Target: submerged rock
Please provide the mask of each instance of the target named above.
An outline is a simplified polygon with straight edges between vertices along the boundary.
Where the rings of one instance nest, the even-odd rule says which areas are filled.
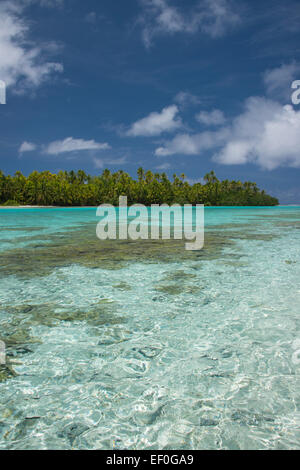
[[[58,437],[68,439],[72,446],[74,442],[77,437],[78,437],[82,434],[90,429],[89,427],[83,424],[79,423],[72,423],[64,428],[61,432],[58,433]]]
[[[13,370],[11,366],[7,365],[0,365],[0,383],[5,381],[9,379],[17,376],[17,373]]]
[[[276,420],[271,416],[263,415],[253,412],[245,410],[238,410],[233,413],[232,413],[231,417],[234,421],[238,421],[242,424],[253,426],[257,426],[260,425],[265,422],[272,423]]]
[[[214,427],[218,425],[219,423],[219,421],[213,419],[205,418],[200,418],[199,425],[203,427]]]
[[[147,358],[153,358],[157,356],[162,351],[158,348],[152,347],[144,347],[136,350],[142,355],[143,356]],[[132,348],[135,350],[137,349],[136,348]]]
[[[99,326],[107,324],[118,324],[125,321],[116,315],[116,305],[111,299],[101,299],[99,302],[86,309],[79,309],[67,307],[63,307],[59,304],[51,303],[47,303],[32,305],[28,309],[28,305],[20,305],[12,307],[2,307],[0,311],[3,310],[12,314],[15,321],[2,324],[3,333],[0,337],[8,346],[15,349],[23,347],[28,349],[28,345],[40,342],[39,339],[32,337],[30,333],[31,327],[35,325],[55,326],[60,321],[84,321],[89,324],[95,326]],[[22,328],[18,327],[22,322]]]
[[[118,284],[112,286],[116,289],[118,289],[122,291],[128,291],[132,290],[132,287],[127,283],[123,281]]]
[[[26,418],[22,419],[17,425],[14,430],[12,438],[15,439],[21,439],[26,437],[34,428],[37,424],[40,418],[41,417],[33,417],[28,419]]]
[[[99,240],[96,236],[95,229],[96,223],[88,223],[78,228],[61,233],[40,235],[39,240],[47,242],[36,247],[29,245],[5,251],[0,253],[0,275],[6,276],[13,275],[26,279],[48,275],[53,270],[60,267],[65,267],[76,264],[90,268],[120,270],[130,262],[159,263],[169,263],[188,260],[192,261],[218,259],[224,247],[233,244],[233,238],[247,237],[242,231],[233,233],[219,230],[205,232],[205,247],[200,251],[185,251],[185,240]],[[177,280],[192,276],[187,273],[178,272],[174,274]],[[260,234],[249,234],[252,238],[256,239]]]
[[[175,283],[167,284],[164,282],[155,286],[155,290],[158,292],[161,292],[165,294],[172,295],[189,294],[195,295],[202,289],[196,284],[190,284],[185,282],[181,282],[183,281]]]
[[[140,423],[144,425],[152,425],[163,416],[164,412],[165,404],[158,406],[154,411],[142,412],[136,413],[134,420],[138,423]]]
[[[166,275],[165,279],[167,280],[174,281],[188,280],[192,279],[196,279],[198,277],[194,274],[185,272],[184,270],[178,270]]]

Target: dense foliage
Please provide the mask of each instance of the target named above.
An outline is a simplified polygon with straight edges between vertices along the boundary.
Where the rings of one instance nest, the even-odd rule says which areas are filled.
[[[204,178],[205,184],[198,183],[191,185],[185,179],[185,175],[173,175],[173,181],[169,180],[166,174],[153,173],[139,168],[137,172],[138,177],[135,181],[129,174],[122,171],[112,173],[106,169],[100,176],[91,176],[80,170],[76,172],[61,171],[57,174],[53,174],[48,171],[39,172],[34,171],[26,178],[21,172],[17,171],[14,176],[5,176],[0,170],[0,205],[43,205],[66,206],[96,206],[102,203],[110,203],[118,206],[118,196],[123,195],[128,196],[128,204],[139,203],[146,205],[167,203],[171,204],[175,203],[184,204],[201,204],[217,206],[224,205],[255,205],[265,206],[278,204],[278,200],[259,190],[256,183],[224,180],[220,182],[213,171],[207,174]]]

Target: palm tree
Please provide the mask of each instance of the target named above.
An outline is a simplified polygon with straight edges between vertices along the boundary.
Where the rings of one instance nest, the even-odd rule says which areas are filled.
[[[84,184],[86,182],[87,178],[87,177],[86,173],[82,170],[78,170],[77,174],[77,178],[80,184]]]
[[[139,167],[137,171],[138,179],[139,182],[141,183],[144,179],[145,173],[143,168],[141,167]]]

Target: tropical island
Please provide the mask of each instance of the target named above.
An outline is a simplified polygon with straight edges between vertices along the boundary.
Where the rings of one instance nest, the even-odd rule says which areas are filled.
[[[137,171],[137,180],[133,179],[130,175],[122,170],[112,173],[106,168],[101,175],[93,176],[86,174],[83,170],[73,171],[61,171],[56,174],[46,171],[34,171],[26,177],[19,170],[13,176],[5,175],[0,169],[0,205],[5,206],[33,205],[42,206],[97,206],[103,203],[118,205],[119,201],[119,196],[126,195],[128,199],[128,205],[140,203],[148,206],[152,204],[203,204],[207,206],[274,206],[279,204],[278,199],[269,195],[264,191],[258,188],[256,183],[224,180],[220,181],[213,170],[205,175],[203,181],[191,185],[186,179],[185,174],[178,176],[174,173],[172,182],[165,173],[154,173],[149,170],[147,171],[140,167]]]

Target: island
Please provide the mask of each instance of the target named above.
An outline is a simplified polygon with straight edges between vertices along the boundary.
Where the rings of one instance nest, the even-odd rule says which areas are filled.
[[[0,169],[0,206],[7,206],[80,206],[97,206],[104,203],[118,205],[120,196],[127,196],[128,205],[139,203],[148,206],[152,204],[203,204],[207,206],[275,206],[279,204],[278,199],[259,189],[256,183],[226,180],[220,181],[213,170],[206,174],[202,181],[191,184],[182,173],[179,177],[174,173],[172,182],[165,173],[154,173],[150,170],[146,171],[140,167],[137,171],[137,179],[132,178],[129,174],[121,170],[113,173],[106,168],[101,175],[92,176],[87,174],[82,170],[74,171],[61,171],[56,174],[46,171],[34,171],[26,177],[19,170],[13,176],[5,175]]]

